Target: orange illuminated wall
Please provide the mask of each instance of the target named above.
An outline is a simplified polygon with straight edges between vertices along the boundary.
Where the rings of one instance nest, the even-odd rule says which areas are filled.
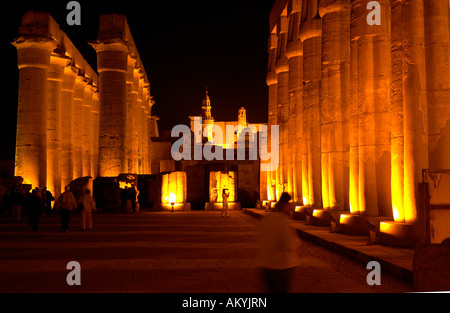
[[[227,202],[236,202],[236,172],[225,172],[227,173],[219,172],[210,172],[210,185],[209,189],[210,195],[210,203],[222,203],[223,201],[222,195],[223,189],[228,189],[229,197]]]
[[[187,180],[185,172],[174,172],[162,175],[162,191],[161,189],[162,195],[161,200],[162,204],[170,205],[172,203],[178,204],[186,202],[186,180]]]

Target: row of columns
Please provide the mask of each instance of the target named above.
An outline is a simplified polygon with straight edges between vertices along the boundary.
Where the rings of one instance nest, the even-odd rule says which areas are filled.
[[[85,76],[84,71],[76,66],[71,58],[61,51],[59,45],[56,41],[47,39],[33,39],[20,37],[13,43],[18,51],[19,82],[18,117],[16,140],[16,158],[15,175],[23,177],[26,184],[41,188],[46,187],[58,196],[74,178],[89,176],[96,177],[98,165],[97,160],[98,149],[96,137],[99,116],[98,109],[99,99],[95,79]]]
[[[122,173],[151,174],[151,162],[149,152],[149,146],[154,119],[151,115],[151,109],[154,103],[150,94],[150,87],[137,57],[131,53],[129,47],[125,41],[115,40],[98,40],[90,43],[97,52],[97,68],[99,75],[99,81],[100,109],[102,113],[100,117],[99,146],[99,175],[103,177],[115,177]]]
[[[140,174],[151,174],[151,164],[149,148],[152,136],[158,136],[157,118],[150,115],[154,102],[150,94],[150,85],[133,42],[124,15],[105,15],[100,17],[101,30],[111,31],[110,27],[122,26],[121,31],[126,30],[126,38],[110,38],[110,32],[106,37],[90,43],[97,51],[97,66],[98,74],[91,69],[64,33],[59,30],[55,21],[46,13],[27,12],[22,21],[23,25],[19,30],[19,36],[13,43],[18,52],[19,84],[15,175],[23,177],[26,184],[41,188],[45,187],[58,196],[71,181],[83,177],[116,177],[121,173]],[[50,24],[48,36],[43,37],[41,29],[34,27],[45,23]],[[111,19],[115,19],[117,23],[111,23]]]
[[[285,3],[269,36],[269,65],[267,75],[269,90],[269,125],[280,125],[280,166],[267,174],[267,200],[276,200],[284,190],[289,192],[297,203],[327,210],[349,211],[353,214],[372,216],[392,216],[397,223],[417,223],[417,197],[423,169],[450,169],[450,108],[449,1],[437,0],[426,4],[421,0],[380,0],[381,25],[368,25],[368,0],[302,0],[279,1]]]

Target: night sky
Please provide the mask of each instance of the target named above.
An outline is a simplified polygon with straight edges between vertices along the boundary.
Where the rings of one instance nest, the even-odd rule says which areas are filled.
[[[269,12],[275,0],[234,0],[156,1],[152,0],[142,1],[78,1],[81,5],[81,26],[69,26],[66,22],[66,16],[70,11],[66,9],[67,1],[0,1],[0,49],[2,56],[2,71],[1,98],[3,111],[0,115],[1,138],[0,160],[14,160],[15,135],[17,114],[18,74],[16,48],[10,44],[17,35],[22,16],[27,11],[48,11],[69,37],[91,66],[96,70],[96,55],[94,49],[86,43],[97,38],[99,14],[117,13],[126,15],[130,29],[144,65],[151,85],[151,92],[156,102],[151,113],[160,118],[159,131],[170,130],[174,125],[181,124],[189,125],[188,115],[200,115],[206,86],[211,97],[213,117],[218,121],[237,120],[238,109],[242,106],[246,107],[248,122],[267,122],[267,87],[265,81],[267,65],[267,42],[269,31]]]

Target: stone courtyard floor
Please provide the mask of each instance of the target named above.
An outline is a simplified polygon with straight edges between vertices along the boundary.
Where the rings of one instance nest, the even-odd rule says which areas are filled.
[[[70,231],[66,233],[61,232],[58,215],[41,218],[38,232],[32,233],[25,220],[17,224],[8,217],[0,217],[0,293],[64,293],[68,292],[83,293],[103,292],[124,293],[128,292],[163,293],[257,293],[266,292],[262,283],[257,263],[257,245],[256,240],[258,219],[243,212],[232,212],[228,218],[221,218],[220,212],[202,211],[178,212],[142,212],[134,214],[94,214],[94,226],[92,231],[81,231],[80,215],[72,215]],[[366,276],[369,272],[363,264],[315,244],[303,238],[299,254],[302,263],[297,270],[292,288],[292,293],[348,293],[407,292],[413,290],[411,284],[383,273],[381,286],[367,286]],[[69,261],[78,261],[81,267],[81,286],[69,286],[65,280],[70,271],[66,267]]]

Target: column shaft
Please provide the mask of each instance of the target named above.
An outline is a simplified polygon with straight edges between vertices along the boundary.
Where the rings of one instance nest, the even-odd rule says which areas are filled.
[[[66,66],[64,70],[64,75],[61,92],[61,122],[63,126],[61,130],[62,138],[61,165],[61,184],[63,188],[69,184],[73,180],[74,166],[73,161],[74,163],[73,122],[73,106],[75,87],[75,80],[79,70],[71,66]]]
[[[344,172],[344,162],[348,162],[348,152],[349,139],[346,133],[348,104],[350,100],[350,8],[347,1],[333,1],[333,6],[326,2],[320,2],[319,12],[322,17],[322,85],[321,89],[322,101],[321,105],[322,145],[322,184],[323,204],[324,208],[342,210],[348,207],[348,199],[346,202],[348,191],[348,179]]]
[[[426,60],[426,83],[428,126],[429,154],[429,167],[433,169],[446,169],[450,168],[450,94],[449,28],[449,1],[443,0],[436,0],[434,1],[424,1],[425,50]]]
[[[78,75],[76,79],[74,97],[73,104],[72,117],[72,124],[73,130],[72,134],[73,142],[73,179],[83,177],[83,149],[82,151],[83,144],[83,112],[85,85],[85,80],[83,76]]]
[[[54,48],[53,42],[47,41],[34,41],[30,40],[22,41],[15,40],[14,44],[18,52],[19,82],[18,109],[16,143],[15,175],[23,177],[26,184],[31,184],[33,188],[38,187],[42,188],[46,186],[47,160],[47,72],[50,61],[50,55]]]
[[[277,124],[277,103],[278,77],[275,71],[277,48],[278,41],[276,33],[271,33],[268,42],[268,51],[269,55],[267,75],[266,78],[266,82],[268,86],[268,137],[267,144],[270,148],[272,139],[272,126]],[[277,169],[270,169],[272,170],[267,172],[267,182],[268,190],[267,192],[268,200],[276,200]],[[279,147],[277,147],[278,151],[275,153],[279,153]],[[271,153],[274,154],[273,150]]]
[[[303,47],[300,38],[300,25],[301,15],[300,11],[295,11],[290,14],[289,31],[289,39],[287,45],[287,55],[289,59],[289,112],[289,125],[288,129],[289,139],[288,143],[289,151],[289,158],[290,166],[288,176],[289,189],[295,202],[302,202],[302,148],[301,141],[303,129],[302,128],[302,111],[303,89]]]
[[[127,99],[126,80],[128,53],[128,49],[125,43],[120,42],[112,43],[103,43],[92,43],[97,52],[97,58],[99,77],[99,95],[100,101],[99,134],[99,176],[104,177],[114,177],[120,174],[128,171],[128,161],[126,155],[126,103]]]
[[[302,172],[304,176],[302,188],[304,189],[303,195],[308,203],[318,208],[322,207],[321,161],[321,139],[320,130],[321,126],[320,107],[320,95],[321,67],[322,24],[321,19],[315,19],[304,22],[301,27],[301,39],[303,43],[303,79],[304,83],[303,100],[304,134],[306,142],[303,151],[304,155],[302,167]]]
[[[61,92],[65,66],[66,66],[69,60],[65,57],[61,57],[57,55],[51,55],[50,62],[50,66],[48,71],[47,110],[47,189],[51,191],[55,196],[59,196],[64,186],[61,186],[61,168],[62,132],[61,107]]]
[[[407,0],[403,2],[402,11],[402,32],[404,45],[403,70],[404,140],[404,221],[408,223],[417,223],[418,209],[417,203],[419,194],[418,185],[422,180],[422,170],[429,167],[429,160],[427,151],[428,145],[428,126],[427,122],[428,118],[427,101],[426,93],[422,92],[426,87],[426,79],[425,56],[423,49],[424,35],[423,11],[424,5],[422,0],[413,1]]]
[[[277,88],[277,123],[280,128],[280,164],[278,173],[277,192],[277,200],[284,191],[289,192],[288,188],[288,135],[289,101],[289,62],[286,53],[287,46],[288,24],[286,15],[282,15],[279,19],[278,28],[277,30],[278,36],[277,57],[275,69],[278,79]]]

